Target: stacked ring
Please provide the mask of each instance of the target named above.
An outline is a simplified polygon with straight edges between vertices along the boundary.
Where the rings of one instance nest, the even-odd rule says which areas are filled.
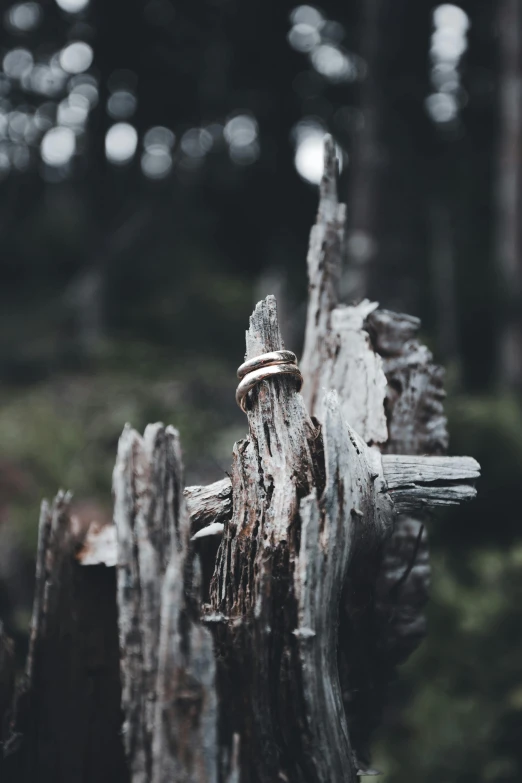
[[[267,366],[276,365],[287,363],[293,364],[297,366],[297,357],[292,351],[286,350],[279,350],[263,354],[246,361],[237,369],[237,377],[241,379],[250,372]]]
[[[302,388],[303,379],[298,366],[296,356],[293,352],[284,350],[266,353],[246,361],[238,369],[237,374],[240,381],[236,391],[236,402],[246,414],[246,399],[249,392],[261,381],[277,375],[291,375],[298,381],[298,390]]]

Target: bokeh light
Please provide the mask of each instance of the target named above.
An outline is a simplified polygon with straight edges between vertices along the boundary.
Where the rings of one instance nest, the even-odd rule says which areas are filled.
[[[63,10],[70,14],[78,13],[84,10],[89,4],[89,0],[56,0],[57,5]]]
[[[127,123],[121,122],[111,126],[107,132],[105,140],[105,151],[107,159],[113,164],[120,165],[127,163],[132,159],[136,151],[138,139],[137,131],[133,126]]]
[[[287,37],[289,44],[297,51],[307,54],[314,69],[324,78],[332,82],[352,81],[365,75],[365,65],[360,58],[345,51],[340,44],[345,35],[344,27],[337,21],[325,19],[322,14],[317,8],[307,5],[303,5],[295,8],[290,15],[292,26]]]
[[[320,183],[324,169],[324,140],[325,128],[316,118],[305,118],[294,127],[292,134],[295,142],[295,150],[294,165],[301,178],[310,183],[316,185]],[[344,154],[340,146],[336,145],[339,170],[342,170]]]
[[[16,110],[9,113],[8,118],[8,134],[12,141],[18,141],[23,139],[28,123],[28,115],[22,111]]]
[[[150,179],[162,179],[167,176],[171,169],[173,164],[172,156],[170,151],[167,147],[159,145],[150,145],[143,154],[141,160],[141,168],[143,173]]]
[[[42,20],[42,10],[40,5],[35,2],[24,2],[17,3],[12,6],[6,11],[4,16],[6,27],[13,32],[18,33],[26,33],[35,30]]]
[[[315,68],[320,74],[333,81],[353,80],[356,75],[356,70],[347,55],[339,48],[333,44],[325,43],[317,47],[311,54],[311,61]]]
[[[192,158],[200,158],[205,156],[211,150],[213,143],[213,139],[210,133],[205,128],[191,128],[184,133],[181,139],[181,149],[186,155]]]
[[[461,59],[467,48],[467,32],[469,28],[469,18],[463,9],[453,4],[443,4],[435,8],[433,15],[434,30],[432,34],[430,52],[432,63],[431,82],[436,91],[427,97],[425,103],[426,109],[433,121],[441,125],[453,123],[458,118],[459,108],[463,98],[458,67]]]
[[[316,29],[321,27],[324,22],[323,16],[317,8],[309,5],[301,5],[295,8],[294,8],[290,15],[291,22],[295,25],[304,24]]]
[[[442,4],[435,9],[433,13],[433,18],[435,26],[439,28],[451,28],[459,31],[461,35],[465,34],[469,28],[469,18],[463,9],[453,4]]]
[[[44,136],[41,143],[41,155],[44,162],[51,166],[57,167],[66,165],[70,161],[76,150],[76,140],[74,132],[70,128],[58,126],[47,131]]]
[[[99,96],[98,85],[95,77],[90,74],[82,74],[72,77],[69,81],[68,85],[70,94],[77,94],[82,96],[88,100],[91,109],[97,105]]]
[[[224,128],[224,134],[225,138],[230,145],[241,147],[251,144],[257,137],[258,130],[255,118],[249,115],[241,114],[230,119],[226,124]]]
[[[109,115],[115,119],[128,119],[135,113],[137,105],[137,100],[135,95],[128,90],[116,90],[109,98],[107,102],[107,110]]]
[[[63,70],[58,63],[54,62],[51,64],[37,64],[30,73],[30,83],[27,88],[40,95],[55,96],[61,93],[64,87],[67,78],[67,74]]]
[[[59,124],[65,126],[78,130],[82,129],[87,121],[90,108],[89,100],[80,94],[72,92],[69,97],[62,100],[58,107],[57,118]]]
[[[6,75],[11,78],[19,80],[26,74],[30,73],[34,62],[32,54],[26,48],[15,48],[6,53],[3,59],[3,68]]]
[[[456,118],[458,111],[458,107],[457,102],[454,96],[443,92],[431,94],[426,100],[426,107],[431,117],[437,122],[443,123],[448,122]]]
[[[89,44],[82,41],[75,41],[63,49],[60,55],[60,64],[63,70],[71,74],[78,74],[87,70],[91,65],[93,58],[93,51]]]
[[[313,184],[319,184],[322,176],[324,167],[323,164],[324,133],[310,133],[298,143],[295,154],[295,166],[297,171],[302,178]]]
[[[154,126],[145,133],[144,140],[144,152],[141,159],[141,169],[144,175],[151,179],[159,180],[167,176],[171,170],[173,165],[172,149],[175,142],[175,135],[171,130],[163,126]],[[199,134],[194,135],[193,131],[199,129],[192,129],[184,135],[185,148],[194,149],[199,152],[201,138]],[[185,150],[185,154],[191,154]]]
[[[288,40],[291,46],[297,51],[305,53],[311,52],[321,41],[321,36],[316,28],[308,24],[301,22],[293,26],[288,34]]]
[[[37,128],[42,132],[49,130],[55,124],[57,112],[57,106],[54,102],[48,101],[39,106],[34,115],[34,121]]]
[[[229,119],[226,123],[223,130],[223,135],[229,146],[229,154],[232,161],[237,164],[242,165],[249,165],[253,163],[258,159],[260,152],[260,147],[258,137],[258,125],[254,116],[246,113],[239,113]]]
[[[172,148],[175,142],[175,135],[171,130],[163,126],[154,126],[145,133],[144,140],[144,144],[145,150],[155,146],[162,146],[168,149]]]

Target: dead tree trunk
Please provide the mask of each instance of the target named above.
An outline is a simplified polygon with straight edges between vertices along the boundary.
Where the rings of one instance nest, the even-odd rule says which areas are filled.
[[[143,437],[128,427],[121,436],[114,476],[114,524],[79,531],[63,494],[42,513],[31,646],[25,682],[3,736],[8,781],[27,783],[107,781],[141,783],[341,783],[370,773],[368,745],[395,666],[409,654],[425,631],[422,610],[428,584],[427,545],[420,515],[433,508],[472,499],[479,466],[472,458],[442,456],[448,440],[442,406],[441,372],[417,338],[418,320],[381,311],[367,301],[349,308],[337,302],[345,212],[337,200],[333,142],[327,139],[325,173],[317,222],[312,232],[309,256],[310,303],[302,370],[306,382],[301,396],[292,376],[274,375],[256,384],[247,398],[248,435],[234,446],[231,477],[206,487],[184,487],[179,440],[174,428],[150,424]],[[273,296],[256,305],[246,336],[246,359],[284,348]]]
[[[5,773],[7,781],[76,781],[95,780],[105,783],[129,780],[121,739],[121,690],[119,676],[119,652],[117,628],[116,583],[115,569],[100,565],[83,569],[77,559],[85,534],[75,517],[70,515],[68,495],[60,492],[51,506],[43,502],[40,516],[34,604],[30,633],[30,644],[25,674],[20,684],[16,704],[4,737],[4,757]]]

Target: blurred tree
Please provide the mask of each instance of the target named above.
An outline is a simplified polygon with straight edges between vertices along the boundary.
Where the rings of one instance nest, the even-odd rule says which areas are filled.
[[[522,280],[521,235],[522,203],[521,189],[522,167],[522,9],[520,0],[502,0],[498,7],[498,22],[500,53],[500,107],[499,111],[500,129],[498,185],[498,241],[497,252],[500,269],[501,298],[504,309],[501,321],[499,359],[499,370],[500,382],[504,388],[522,391]]]

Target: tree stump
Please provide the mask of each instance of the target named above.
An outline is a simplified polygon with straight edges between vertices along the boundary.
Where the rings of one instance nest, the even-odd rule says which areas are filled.
[[[248,435],[234,446],[230,477],[206,487],[184,487],[179,438],[174,428],[150,424],[142,437],[128,426],[121,436],[114,475],[114,524],[77,531],[64,494],[42,512],[31,645],[25,680],[13,708],[6,707],[3,684],[9,680],[6,645],[0,636],[0,718],[4,713],[4,779],[23,783],[104,781],[142,783],[345,783],[373,773],[368,747],[396,667],[422,639],[429,572],[425,517],[431,509],[472,499],[479,466],[471,457],[446,457],[447,435],[442,406],[442,373],[417,337],[418,320],[380,310],[367,300],[347,308],[338,301],[345,219],[345,207],[337,202],[334,144],[327,138],[318,219],[312,231],[308,259],[310,297],[302,371],[306,382],[301,395],[292,376],[274,376],[257,383],[247,398]],[[246,336],[246,359],[284,348],[273,296],[256,305]]]

